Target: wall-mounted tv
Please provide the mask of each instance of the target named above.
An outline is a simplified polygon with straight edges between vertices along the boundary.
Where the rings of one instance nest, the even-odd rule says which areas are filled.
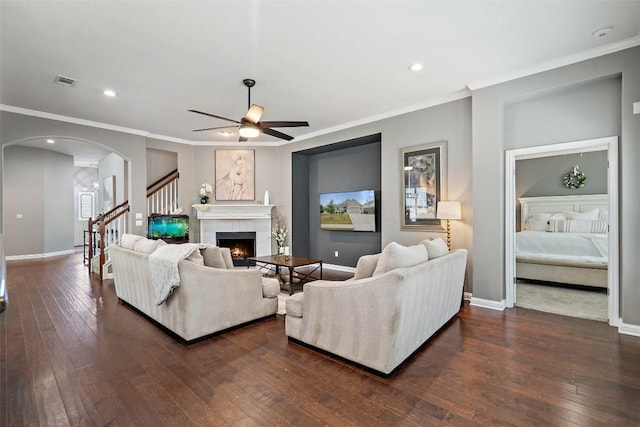
[[[153,239],[161,239],[169,243],[183,243],[189,241],[189,217],[186,215],[166,215],[152,214],[148,219],[148,238]]]
[[[323,193],[320,194],[320,225],[322,230],[359,231],[372,232],[376,232],[376,213],[375,194],[374,190],[360,190],[358,191]]]

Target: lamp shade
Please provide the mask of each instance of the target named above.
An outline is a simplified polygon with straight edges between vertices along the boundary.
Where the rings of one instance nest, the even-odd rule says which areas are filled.
[[[437,203],[436,219],[461,219],[461,205],[459,201],[441,201]]]

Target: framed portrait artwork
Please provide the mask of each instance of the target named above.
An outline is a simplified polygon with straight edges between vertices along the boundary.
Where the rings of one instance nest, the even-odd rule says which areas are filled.
[[[436,219],[436,212],[437,202],[443,199],[446,194],[447,160],[447,141],[440,141],[424,145],[401,148],[401,157],[402,184],[401,193],[401,228],[406,230],[443,231],[442,220]]]
[[[219,149],[215,153],[215,174],[216,180],[215,195],[216,201],[251,200],[255,200],[255,154],[254,150]]]

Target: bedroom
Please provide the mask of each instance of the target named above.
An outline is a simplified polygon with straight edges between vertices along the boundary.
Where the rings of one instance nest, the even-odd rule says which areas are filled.
[[[616,146],[619,127],[620,78],[611,78],[577,84],[554,93],[538,93],[523,99],[514,100],[505,107],[505,136],[521,148],[507,151],[507,166],[512,160],[515,173],[513,180],[514,199],[512,206],[507,199],[507,209],[513,206],[514,251],[507,255],[507,264],[512,263],[515,277],[526,280],[538,280],[537,285],[556,284],[540,288],[560,295],[551,295],[551,306],[543,310],[570,315],[575,311],[575,316],[605,321],[609,319],[609,297],[617,300],[617,292],[607,292],[608,282],[607,260],[608,238],[606,232],[577,236],[573,233],[558,233],[558,226],[569,224],[566,219],[594,220],[583,225],[587,227],[597,224],[607,226],[608,215],[608,194],[618,192],[609,186],[617,186],[617,179],[610,179],[612,171],[607,169],[608,159],[612,154],[605,137],[611,137]],[[548,253],[531,255],[532,248],[519,250],[528,252],[529,259],[520,259],[517,248],[519,235],[534,234],[528,226],[533,226],[543,238],[553,239],[557,242],[544,250]],[[520,292],[524,284],[520,283],[512,289],[515,305],[520,306],[547,302],[528,301],[529,297],[540,298],[536,293]],[[590,247],[589,258],[576,259],[566,251],[576,252],[578,243]],[[572,292],[587,296],[586,306],[579,305],[576,297],[566,295]],[[572,141],[576,134],[586,136],[583,141]],[[584,172],[585,181],[576,182],[576,176]],[[584,269],[585,265],[593,268],[593,261],[600,264],[597,269]],[[566,177],[575,181],[565,186],[562,180]],[[555,261],[549,261],[551,255],[547,252],[556,252]],[[548,144],[547,148],[533,146],[540,142]],[[565,214],[575,210],[582,212],[577,214]],[[521,209],[528,210],[522,218]],[[602,137],[600,143],[592,138]],[[550,225],[557,226],[553,230],[549,232]],[[570,242],[568,238],[574,238],[578,241]],[[565,246],[559,251],[559,243]],[[533,246],[541,245],[536,241]],[[549,198],[540,196],[557,196]]]
[[[516,220],[516,306],[603,321],[607,321],[608,202],[607,191],[607,151],[599,150],[516,161],[516,191],[517,197]],[[576,165],[580,183],[569,182],[564,186],[563,176],[573,177]]]

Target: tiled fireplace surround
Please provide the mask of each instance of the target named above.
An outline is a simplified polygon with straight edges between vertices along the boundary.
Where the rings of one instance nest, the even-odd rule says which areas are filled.
[[[272,254],[271,245],[271,226],[273,205],[264,205],[250,204],[244,205],[236,204],[232,205],[228,204],[224,205],[194,205],[196,212],[196,217],[200,222],[200,242],[205,243],[216,244],[216,233],[221,232],[256,232],[256,256],[264,256]]]

